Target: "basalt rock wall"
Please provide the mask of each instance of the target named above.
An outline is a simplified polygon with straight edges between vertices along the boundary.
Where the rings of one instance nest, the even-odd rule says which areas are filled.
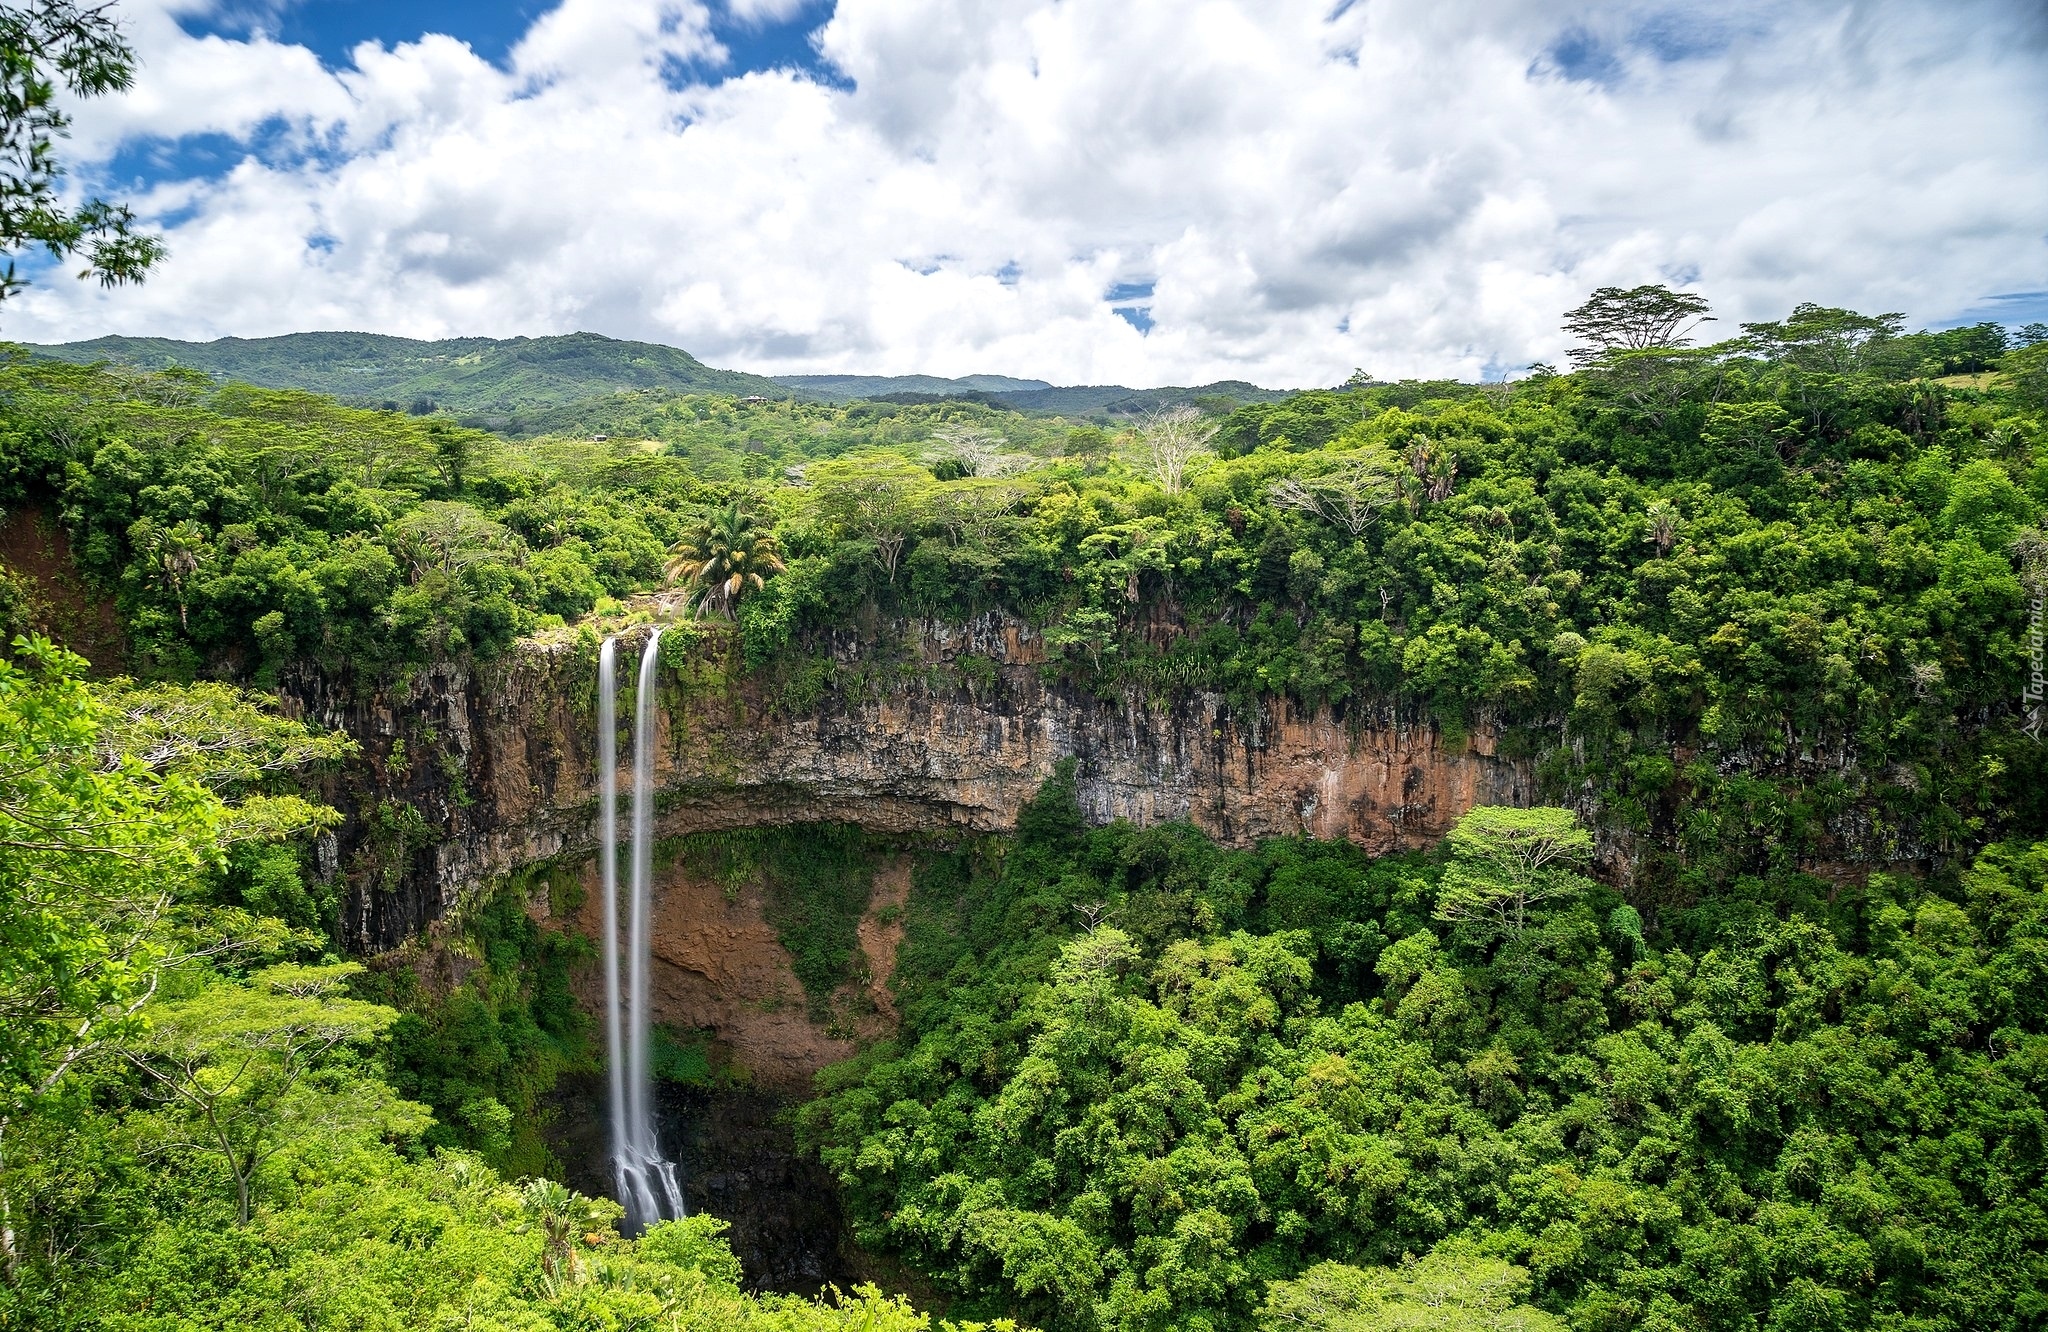
[[[1105,699],[1047,679],[1039,639],[1019,621],[991,615],[965,625],[907,624],[830,643],[825,681],[800,708],[765,678],[691,669],[665,671],[656,769],[660,834],[837,819],[878,831],[1004,830],[1061,758],[1076,759],[1082,809],[1093,822],[1191,820],[1230,845],[1303,832],[1387,851],[1430,844],[1474,804],[1531,804],[1535,794],[1532,766],[1499,756],[1486,733],[1455,743],[1390,711],[1306,712],[1280,700],[1240,713],[1218,696],[1195,694],[1169,704],[1134,698]],[[590,855],[596,845],[594,651],[587,638],[532,639],[490,664],[441,663],[396,683],[370,684],[341,669],[300,666],[280,683],[287,710],[323,726],[344,728],[364,746],[361,760],[329,780],[348,821],[319,847],[320,873],[345,876],[344,936],[360,952],[400,945],[482,886],[528,863]],[[649,630],[621,634],[621,712],[630,713],[631,667]]]

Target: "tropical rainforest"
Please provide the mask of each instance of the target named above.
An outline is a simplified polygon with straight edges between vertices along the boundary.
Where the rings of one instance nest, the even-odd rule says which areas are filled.
[[[2037,608],[2048,572],[2048,329],[1905,333],[1895,318],[1807,306],[1705,347],[1685,337],[1698,298],[1645,288],[1600,293],[1572,315],[1579,362],[1498,385],[1372,381],[1242,405],[1212,400],[1089,425],[965,398],[841,403],[611,395],[527,439],[193,373],[10,355],[0,372],[0,498],[12,528],[64,546],[67,575],[9,570],[0,700],[3,1320],[19,1327],[925,1327],[935,1315],[871,1288],[812,1299],[753,1294],[710,1217],[620,1236],[616,1204],[570,1193],[530,1122],[548,1080],[596,1059],[564,978],[584,945],[485,903],[467,925],[482,962],[456,994],[428,994],[346,955],[313,838],[341,816],[311,794],[353,745],[280,716],[263,692],[300,660],[395,676],[449,656],[491,658],[533,633],[644,617],[648,590],[691,588],[685,649],[701,668],[759,678],[795,708],[859,687],[825,648],[830,635],[1003,612],[1037,628],[1059,687],[1168,704],[1197,695],[1482,734],[1536,764],[1549,805],[1471,811],[1435,851],[1387,857],[1299,838],[1234,850],[1185,825],[1088,827],[1063,765],[1008,834],[922,845],[905,914],[894,1033],[823,1073],[795,1128],[836,1181],[855,1242],[891,1260],[946,1317],[1052,1328],[2037,1328],[2048,1324],[2048,776],[2040,734]],[[91,664],[49,639],[93,604],[112,608],[106,657]],[[848,893],[830,838],[791,859],[793,892]],[[793,949],[828,982],[851,944],[818,927]]]
[[[2048,788],[2041,608],[2048,589],[2048,326],[1907,331],[1900,317],[1807,305],[1701,346],[1711,311],[1695,292],[1604,288],[1566,316],[1574,362],[1495,384],[1352,379],[1330,391],[923,388],[861,397],[708,369],[683,352],[592,338],[424,345],[348,334],[191,348],[138,339],[0,356],[0,1328],[128,1331],[865,1329],[1800,1332],[2048,1329]],[[668,669],[763,688],[791,713],[882,693],[905,624],[1007,616],[1040,643],[1052,687],[1167,709],[1198,701],[1254,721],[1282,706],[1489,747],[1531,765],[1542,802],[1464,811],[1436,847],[1389,856],[1300,837],[1226,847],[1190,824],[1089,823],[1074,760],[1058,763],[1011,830],[915,841],[887,1030],[823,1072],[789,1118],[883,1288],[765,1293],[708,1215],[623,1232],[618,1204],[572,1191],[545,1132],[550,1088],[600,1062],[571,981],[593,944],[526,909],[576,886],[542,863],[438,922],[439,974],[348,954],[327,833],[354,817],[417,849],[437,835],[413,807],[334,808],[365,760],[352,737],[285,714],[274,691],[292,671],[341,665],[371,684],[660,616],[675,616]],[[135,62],[108,7],[48,0],[0,9],[0,252],[72,259],[108,287],[142,279],[164,252],[125,206],[59,188],[69,106],[129,86]],[[677,852],[768,871],[770,919],[815,1003],[848,973],[877,833],[802,826],[721,835]],[[736,1075],[666,1034],[656,1064],[677,1085]]]

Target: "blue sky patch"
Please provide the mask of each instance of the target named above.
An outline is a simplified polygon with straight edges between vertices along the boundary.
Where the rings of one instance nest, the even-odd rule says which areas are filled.
[[[1624,72],[1621,61],[1598,36],[1583,28],[1575,27],[1564,32],[1544,52],[1536,68],[1552,70],[1569,80],[1611,87],[1620,82]]]
[[[81,162],[73,169],[80,186],[102,196],[131,198],[155,186],[173,182],[218,180],[250,157],[270,166],[287,168],[309,163],[321,168],[336,167],[347,157],[331,141],[308,135],[303,127],[274,116],[243,137],[217,132],[170,138],[133,139],[123,142],[113,157],[100,162]],[[188,209],[171,209],[151,214],[154,225],[175,227],[192,215]]]
[[[1104,292],[1104,300],[1114,303],[1112,312],[1143,334],[1147,334],[1155,325],[1149,305],[1138,303],[1149,301],[1155,292],[1154,280],[1115,282]]]
[[[416,40],[429,33],[442,33],[467,43],[481,58],[500,63],[537,18],[556,6],[546,0],[445,0],[427,5],[410,0],[298,0],[279,5],[230,0],[211,15],[179,17],[187,33],[239,40],[260,32],[282,43],[306,46],[333,70],[350,66],[353,48],[371,39],[389,46]]]
[[[792,70],[822,84],[848,89],[854,85],[835,67],[820,57],[812,40],[814,33],[830,19],[836,0],[809,0],[786,21],[753,25],[734,21],[721,9],[713,20],[713,32],[730,53],[730,63],[717,72],[729,76],[770,69]]]
[[[80,169],[81,180],[96,190],[126,193],[160,181],[219,177],[254,152],[251,143],[223,133],[209,133],[172,140],[163,138],[125,142],[110,159]]]
[[[241,41],[260,34],[280,43],[307,47],[330,69],[353,68],[353,50],[367,40],[391,48],[435,32],[465,42],[478,56],[501,66],[535,21],[556,7],[560,0],[446,0],[428,5],[395,0],[227,0],[209,14],[180,16],[179,23],[188,34]],[[226,134],[129,141],[109,161],[79,171],[84,182],[100,190],[138,191],[163,182],[216,179],[250,155],[270,164],[323,156],[320,146],[288,141],[283,124],[273,122],[243,141]],[[738,21],[721,5],[715,10],[711,28],[730,58],[718,66],[672,64],[661,72],[672,88],[708,80],[714,82],[761,70],[790,70],[824,84],[850,89],[853,84],[818,55],[812,36],[831,17],[836,0],[808,0],[785,21],[759,23]]]
[[[391,47],[436,32],[464,42],[482,58],[501,65],[535,21],[556,7],[558,0],[439,0],[431,5],[400,0],[228,0],[211,14],[180,16],[179,23],[191,35],[243,40],[259,32],[278,42],[308,47],[332,70],[350,67],[354,48],[367,40]],[[712,30],[731,55],[729,63],[715,71],[720,77],[770,69],[792,69],[823,82],[847,86],[842,74],[820,58],[810,37],[832,16],[835,0],[808,0],[786,20],[760,23],[736,21],[722,5],[714,11]]]
[[[1663,63],[1670,63],[1711,57],[1724,52],[1731,43],[1731,34],[1725,26],[1697,13],[1664,13],[1651,18],[1634,31],[1630,45],[1647,52]]]
[[[1986,297],[1967,309],[1950,318],[1933,322],[1930,326],[1939,329],[1973,325],[1982,322],[1998,322],[2015,329],[2021,325],[2032,322],[2048,322],[2048,290],[2031,290],[1996,294]]]

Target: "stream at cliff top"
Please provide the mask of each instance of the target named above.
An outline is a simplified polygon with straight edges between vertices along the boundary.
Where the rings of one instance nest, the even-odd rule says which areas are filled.
[[[686,1204],[676,1165],[662,1155],[652,1105],[650,990],[648,980],[653,827],[653,748],[658,739],[655,721],[655,679],[661,630],[651,633],[641,657],[635,698],[630,879],[623,994],[621,986],[617,816],[616,691],[616,638],[606,638],[600,652],[598,690],[601,891],[603,900],[610,1147],[615,1198],[626,1208],[626,1230],[634,1235],[658,1221],[685,1216]]]

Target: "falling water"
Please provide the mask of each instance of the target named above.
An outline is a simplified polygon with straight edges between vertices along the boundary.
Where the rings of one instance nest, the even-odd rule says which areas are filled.
[[[616,639],[606,638],[600,653],[598,710],[600,779],[601,887],[604,897],[606,1010],[610,1082],[610,1121],[618,1198],[627,1210],[627,1226],[636,1232],[655,1222],[687,1214],[675,1165],[660,1156],[651,1110],[649,986],[653,748],[656,741],[654,688],[660,630],[656,629],[643,650],[636,693],[626,985],[622,994],[619,961],[616,712]]]
[[[621,1201],[628,1197],[625,1148],[627,1140],[619,959],[617,844],[616,639],[607,637],[601,646],[598,685],[598,757],[600,800],[600,872],[603,907],[604,974],[607,999],[606,1022],[609,1077],[609,1118],[615,1170],[615,1194]]]

